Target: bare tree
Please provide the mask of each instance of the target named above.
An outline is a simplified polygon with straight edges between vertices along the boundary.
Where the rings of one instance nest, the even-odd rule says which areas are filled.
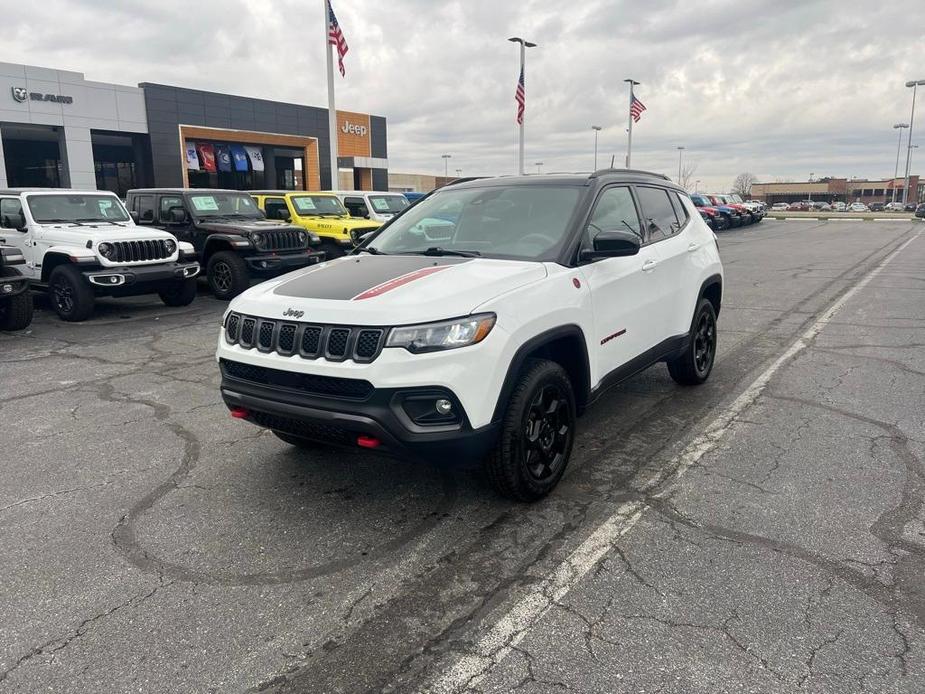
[[[739,195],[744,199],[747,199],[750,195],[752,185],[757,182],[757,178],[752,174],[748,172],[745,172],[738,175],[735,179],[732,186],[731,193]]]
[[[697,168],[697,164],[691,160],[690,162],[684,163],[681,169],[681,174],[679,182],[679,185],[687,191],[692,192],[692,185]]]

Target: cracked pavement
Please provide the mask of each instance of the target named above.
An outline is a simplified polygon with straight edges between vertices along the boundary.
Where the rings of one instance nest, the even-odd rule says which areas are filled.
[[[297,452],[253,426],[227,418],[212,354],[223,305],[204,293],[186,309],[169,309],[147,298],[101,302],[97,316],[83,325],[61,324],[38,300],[36,322],[25,334],[0,333],[0,554],[0,692],[423,691],[464,657],[533,589],[542,588],[543,614],[479,657],[483,670],[469,692],[919,692],[925,690],[925,237],[917,238],[842,307],[805,349],[777,371],[754,402],[727,423],[704,454],[686,468],[676,462],[683,449],[841,295],[922,227],[916,223],[856,224],[768,222],[719,237],[727,275],[717,366],[708,385],[679,389],[658,365],[609,393],[582,421],[567,476],[552,497],[529,507],[497,499],[477,473],[403,463],[360,452]],[[563,590],[551,577],[596,527],[623,507],[641,510],[586,574]]]

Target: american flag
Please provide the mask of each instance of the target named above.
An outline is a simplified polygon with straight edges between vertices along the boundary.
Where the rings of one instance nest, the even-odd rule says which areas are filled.
[[[341,76],[345,76],[345,69],[343,59],[349,49],[335,15],[330,0],[327,4],[328,10],[328,43],[336,47],[338,58],[338,65]]]
[[[631,102],[630,109],[630,113],[632,117],[634,122],[639,122],[642,112],[646,110],[646,108],[640,100],[634,95]]]
[[[525,91],[524,70],[522,65],[515,95],[515,100],[518,104],[516,121],[519,125],[523,125],[525,108]]]

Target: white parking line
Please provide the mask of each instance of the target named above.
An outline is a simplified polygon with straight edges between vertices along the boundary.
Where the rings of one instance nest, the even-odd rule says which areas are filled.
[[[605,520],[549,575],[532,586],[530,590],[477,641],[470,652],[458,658],[450,668],[435,678],[425,691],[444,694],[457,692],[477,686],[525,637],[533,626],[582,579],[613,546],[616,541],[632,529],[648,507],[644,502],[628,502],[620,505],[615,512]],[[644,488],[669,479],[676,480],[716,446],[736,418],[755,401],[781,367],[805,349],[846,303],[880,273],[896,256],[921,235],[919,231],[885,258],[856,284],[832,304],[795,342],[762,373],[726,408],[707,425],[703,433],[692,441],[669,468],[674,472],[666,479],[657,474],[645,483]]]

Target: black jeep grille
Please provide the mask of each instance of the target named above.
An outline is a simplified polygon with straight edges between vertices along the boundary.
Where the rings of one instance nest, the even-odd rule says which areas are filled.
[[[263,240],[258,249],[262,251],[278,251],[301,250],[307,247],[307,240],[303,242],[299,240],[300,232],[296,230],[277,230],[273,231],[260,231]]]
[[[225,339],[231,344],[237,344],[246,349],[256,348],[263,352],[276,352],[284,356],[295,354],[307,359],[323,357],[332,361],[351,360],[364,363],[372,361],[377,358],[383,346],[386,330],[382,328],[365,328],[342,326],[332,326],[286,322],[253,317],[229,312],[225,326]]]
[[[220,363],[224,375],[231,378],[257,384],[278,387],[313,395],[341,399],[366,400],[373,392],[373,385],[365,380],[320,376],[273,369],[222,359]]]
[[[141,241],[123,241],[109,242],[113,247],[112,255],[107,259],[113,262],[118,263],[139,262],[155,260],[162,260],[170,257],[165,240],[143,240]]]

